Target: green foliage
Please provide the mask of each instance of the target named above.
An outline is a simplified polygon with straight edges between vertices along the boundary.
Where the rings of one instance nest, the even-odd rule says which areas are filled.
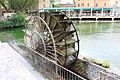
[[[35,3],[35,0],[0,0],[0,6],[1,4],[3,8],[4,6],[4,10],[5,8],[6,12],[11,12],[9,11],[14,10],[16,12],[24,12],[29,8]]]
[[[92,62],[96,64],[102,66],[102,61],[95,59],[91,59],[91,63]]]
[[[110,63],[109,62],[105,60],[105,61],[102,62],[102,66],[106,68],[109,68],[110,67]]]
[[[5,12],[10,12],[9,6],[7,5],[9,5],[8,2],[10,0],[0,0],[0,6],[1,4],[3,8],[4,6],[4,9],[7,11]]]
[[[11,21],[0,21],[0,28],[11,27],[12,27],[12,25]]]
[[[13,26],[24,26],[25,24],[25,15],[21,13],[17,13],[13,15],[8,21],[10,21],[12,25]]]
[[[109,61],[105,60],[101,60],[103,61],[91,58],[83,57],[83,59],[89,62],[91,62],[98,65],[103,67],[106,68],[110,68],[110,64]]]
[[[110,65],[109,61],[104,60],[102,61],[95,59],[93,59],[92,62],[105,68],[109,68],[110,66]]]
[[[25,15],[21,13],[17,13],[15,14],[9,18],[9,19],[4,21],[0,21],[0,30],[2,28],[13,27],[20,26],[24,26],[25,24]]]
[[[21,27],[17,27],[11,28],[1,31],[0,32],[0,41],[5,42],[7,42],[11,40],[15,39],[20,42],[23,43],[24,41],[24,32],[22,30],[26,27],[22,26]]]

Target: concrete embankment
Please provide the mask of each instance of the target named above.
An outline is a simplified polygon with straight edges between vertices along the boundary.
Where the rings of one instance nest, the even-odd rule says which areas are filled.
[[[120,75],[112,70],[108,68],[109,69],[105,68],[104,68],[91,62],[81,59],[78,59],[75,64],[76,65],[73,65],[71,69],[77,73],[88,79],[93,80],[101,80],[99,79],[108,80],[120,80]]]
[[[45,80],[45,78],[40,75],[42,74],[40,74],[34,70],[34,69],[25,59],[12,48],[11,47],[10,45],[6,43],[1,43],[0,41],[0,80]]]
[[[119,75],[112,71],[109,70],[111,69],[107,69],[93,63],[85,60],[83,59],[78,59],[74,65],[70,66],[70,69],[74,72],[83,77],[89,80],[120,80],[120,75]],[[28,50],[27,49],[26,50],[24,46],[22,47],[21,45],[21,48],[16,48],[16,46],[13,47],[17,49],[15,50],[19,49],[20,53],[24,53],[22,51]],[[28,56],[30,55],[22,54],[24,56]],[[32,59],[32,57],[30,61],[34,61]]]

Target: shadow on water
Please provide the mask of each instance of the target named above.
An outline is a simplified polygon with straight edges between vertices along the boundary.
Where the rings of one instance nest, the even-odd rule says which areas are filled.
[[[101,60],[105,60],[109,61],[112,67],[118,67],[116,68],[120,69],[120,63],[119,65],[120,59],[120,53],[119,55],[120,51],[120,23],[76,23],[77,29],[79,34],[80,40],[80,54],[85,55],[83,56],[87,56],[91,58]]]

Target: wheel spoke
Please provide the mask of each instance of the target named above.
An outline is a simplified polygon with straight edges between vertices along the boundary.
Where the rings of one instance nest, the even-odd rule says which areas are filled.
[[[78,55],[79,51],[79,41],[78,37],[77,32],[72,22],[69,18],[67,19],[65,19],[66,15],[60,12],[40,12],[40,17],[38,16],[32,17],[34,18],[30,20],[32,23],[33,24],[31,36],[31,47],[35,50],[39,52],[41,54],[42,54],[51,59],[54,60],[62,65],[69,65],[72,63],[70,62],[74,62]],[[70,61],[68,60],[69,56],[71,57],[73,61]],[[77,45],[77,48],[75,48],[76,46],[74,45]],[[37,32],[36,33],[36,34],[33,33]],[[74,37],[77,36],[77,38]],[[67,64],[68,63],[70,64]]]

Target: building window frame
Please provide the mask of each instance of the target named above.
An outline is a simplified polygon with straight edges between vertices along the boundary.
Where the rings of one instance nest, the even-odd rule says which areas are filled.
[[[90,5],[91,4],[87,3],[87,7],[90,7]]]

